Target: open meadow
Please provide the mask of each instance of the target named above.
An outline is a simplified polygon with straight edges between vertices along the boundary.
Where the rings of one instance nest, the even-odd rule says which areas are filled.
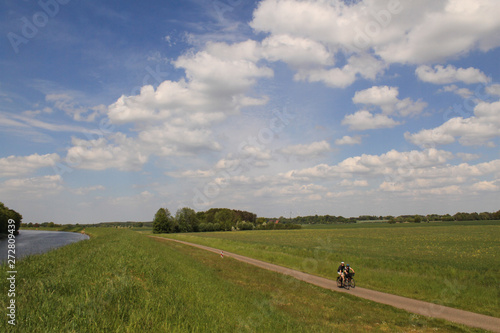
[[[300,230],[251,231],[161,235],[217,248],[321,276],[334,279],[340,260],[349,263],[355,269],[357,285],[363,287],[493,316],[500,318],[500,221],[476,222],[455,222],[407,224],[368,223],[362,224],[313,226]]]
[[[168,241],[156,240],[128,229],[102,228],[86,228],[92,239],[72,244],[41,255],[28,257],[16,263],[16,327],[7,325],[7,320],[1,320],[0,331],[35,332],[288,332],[359,332],[370,331],[399,332],[403,331],[442,332],[481,332],[482,330],[411,314],[402,310],[313,286],[290,278],[202,250]],[[8,295],[3,292],[0,298],[4,310]],[[8,290],[7,279],[0,281],[2,290]],[[244,234],[227,232],[225,236],[245,236]],[[259,235],[250,233],[246,237]]]

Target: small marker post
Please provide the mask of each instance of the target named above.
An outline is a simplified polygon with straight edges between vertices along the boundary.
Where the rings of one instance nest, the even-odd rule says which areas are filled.
[[[224,256],[223,251],[222,250],[220,254],[222,259]]]

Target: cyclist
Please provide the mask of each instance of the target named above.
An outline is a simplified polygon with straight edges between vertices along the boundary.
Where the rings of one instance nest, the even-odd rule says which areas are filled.
[[[352,267],[351,268],[349,264],[347,264],[344,272],[344,278],[351,279],[355,272]]]
[[[337,270],[338,275],[342,282],[343,284],[344,278],[344,274],[346,267],[343,261],[342,261],[340,265]]]

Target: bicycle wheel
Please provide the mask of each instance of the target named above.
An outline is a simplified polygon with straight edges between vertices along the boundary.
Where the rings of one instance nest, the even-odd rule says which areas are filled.
[[[337,285],[340,289],[342,287],[342,283],[339,276],[338,278],[337,276]]]
[[[351,278],[350,285],[351,288],[355,288],[355,282],[354,278]]]
[[[345,278],[344,284],[344,288],[348,290],[349,290],[350,286],[350,279],[346,278]]]

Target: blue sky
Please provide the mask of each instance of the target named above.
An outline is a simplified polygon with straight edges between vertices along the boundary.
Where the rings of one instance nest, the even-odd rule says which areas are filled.
[[[159,207],[166,207],[173,213],[183,206],[199,211],[218,206],[246,210],[268,217],[326,214],[348,216],[498,211],[500,176],[499,136],[500,132],[500,35],[499,8],[494,0],[389,1],[205,0],[167,2],[43,0],[38,2],[9,0],[0,4],[2,41],[0,45],[0,200],[23,215],[25,222],[90,223],[104,221],[151,220]]]

